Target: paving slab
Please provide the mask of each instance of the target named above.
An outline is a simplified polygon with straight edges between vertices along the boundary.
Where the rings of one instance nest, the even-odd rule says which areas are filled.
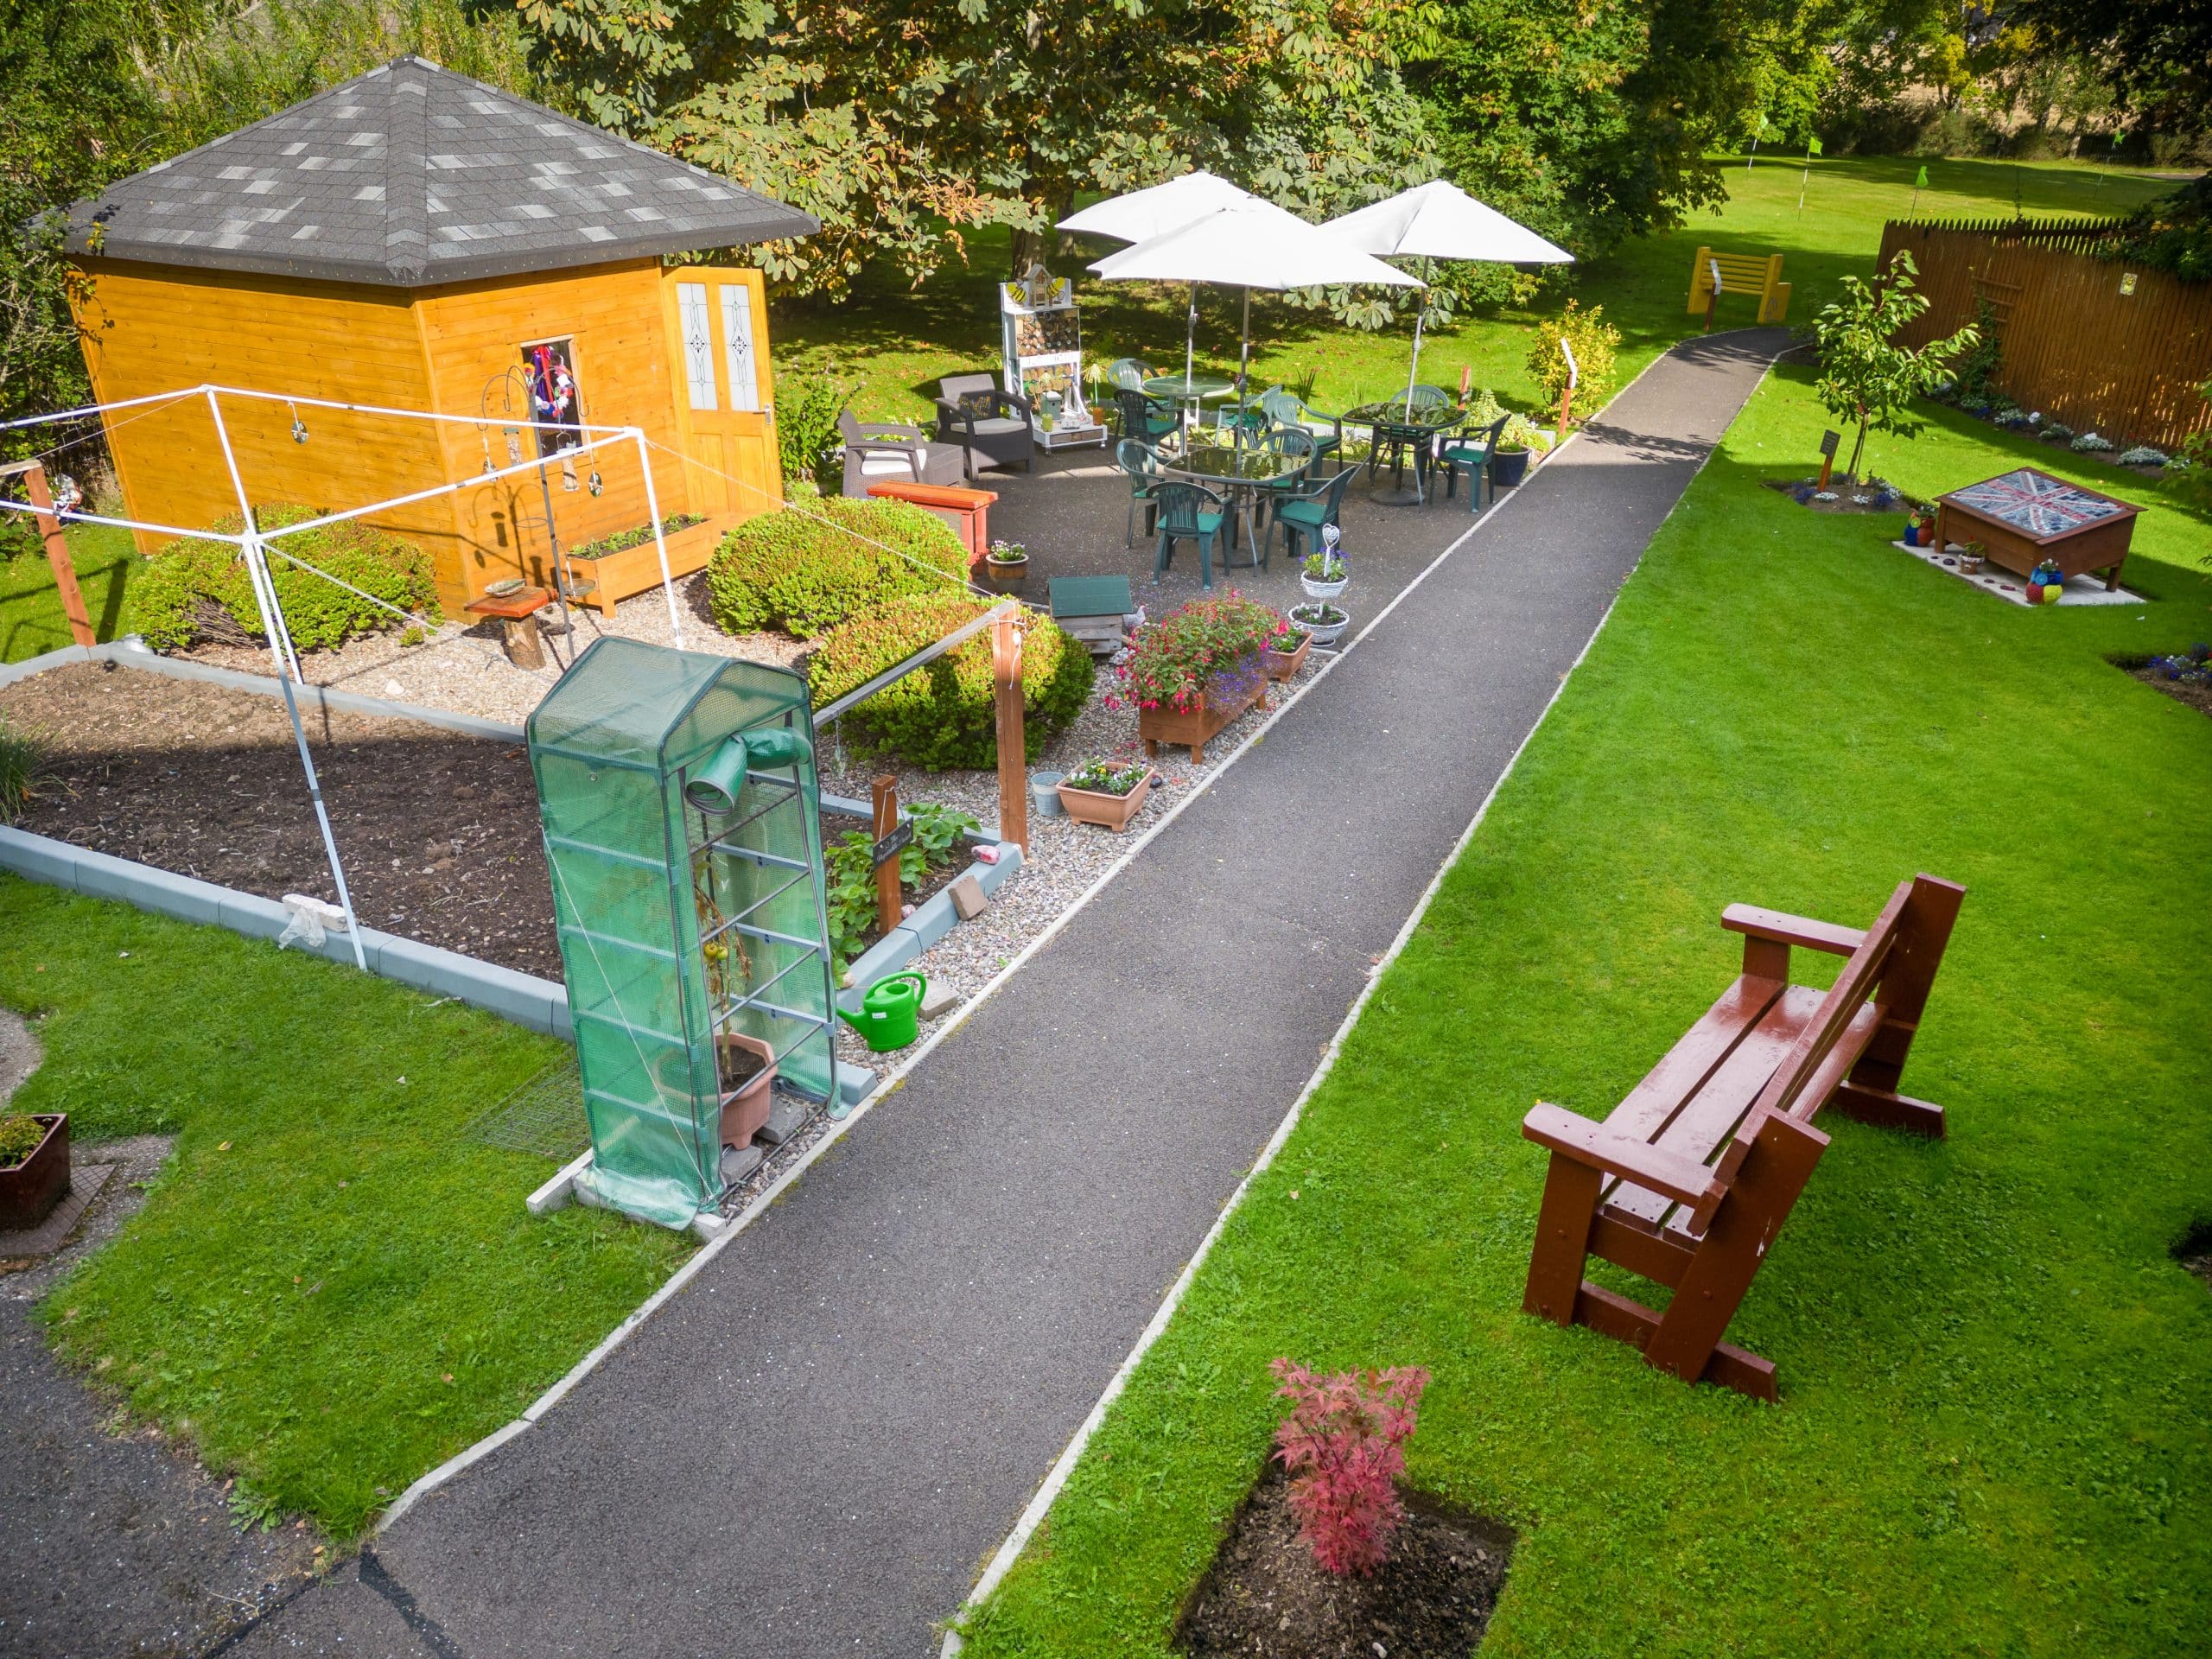
[[[420,1503],[378,1541],[378,1571],[409,1596],[410,1641],[435,1630],[437,1656],[911,1656],[920,1659],[1098,1395],[1304,1083],[1365,978],[1596,628],[1650,536],[1787,338],[1773,329],[1689,340],[1663,359],[1434,575],[838,1146],[543,1421]],[[281,1615],[284,1640],[325,1652],[366,1604],[337,1582],[304,1593]],[[1465,526],[1464,508],[1441,504],[1396,521],[1440,550]]]

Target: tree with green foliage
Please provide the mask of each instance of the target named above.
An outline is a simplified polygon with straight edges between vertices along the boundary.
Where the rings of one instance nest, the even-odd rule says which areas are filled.
[[[1912,350],[1895,345],[1893,337],[1900,328],[1926,311],[1929,302],[1914,288],[1916,268],[1909,253],[1900,250],[1872,285],[1852,275],[1842,278],[1840,298],[1822,308],[1811,326],[1821,372],[1815,389],[1825,408],[1841,420],[1855,423],[1856,434],[1847,475],[1857,480],[1870,429],[1910,435],[1920,428],[1909,416],[1912,399],[1930,391],[1942,380],[1954,359],[1977,342],[1980,331],[1970,324],[1949,337]]]

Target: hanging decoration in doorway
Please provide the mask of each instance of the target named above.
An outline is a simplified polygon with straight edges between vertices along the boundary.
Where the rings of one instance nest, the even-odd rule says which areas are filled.
[[[576,391],[573,373],[550,345],[541,344],[530,351],[529,385],[537,419],[560,424],[571,423],[569,412]]]

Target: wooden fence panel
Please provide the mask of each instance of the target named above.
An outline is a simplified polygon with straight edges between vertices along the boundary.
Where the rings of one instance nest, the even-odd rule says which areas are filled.
[[[2190,434],[2212,428],[2212,405],[2197,391],[2212,375],[2212,284],[2184,283],[2170,274],[2094,256],[2113,233],[2110,225],[1891,221],[1885,229],[1880,264],[1903,248],[1918,266],[1917,288],[1931,301],[1927,313],[1901,332],[1898,343],[1916,346],[1975,321],[1978,298],[1991,302],[2003,351],[1996,382],[2015,403],[2083,431],[2094,429],[2120,445],[2146,442],[2171,452]],[[2133,292],[2123,293],[2123,277],[2130,276]]]

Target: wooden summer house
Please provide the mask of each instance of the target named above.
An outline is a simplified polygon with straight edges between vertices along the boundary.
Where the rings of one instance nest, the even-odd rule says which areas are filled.
[[[467,424],[430,423],[232,397],[222,409],[251,500],[335,511],[484,476],[488,466],[543,457],[546,466],[395,510],[372,522],[431,551],[442,602],[454,609],[506,576],[552,586],[550,532],[572,550],[648,524],[635,444],[576,457],[573,436],[513,425],[523,420],[640,427],[650,440],[661,515],[703,520],[669,537],[678,571],[698,569],[728,525],[782,503],[762,282],[756,269],[664,263],[667,256],[791,239],[819,229],[813,218],[708,172],[411,57],[404,58],[118,184],[73,208],[69,247],[90,280],[77,308],[96,397],[105,404],[205,384],[470,417]],[[194,529],[236,513],[236,499],[204,399],[109,414],[107,436],[130,517]],[[601,607],[658,582],[658,559],[650,542],[577,567]]]

